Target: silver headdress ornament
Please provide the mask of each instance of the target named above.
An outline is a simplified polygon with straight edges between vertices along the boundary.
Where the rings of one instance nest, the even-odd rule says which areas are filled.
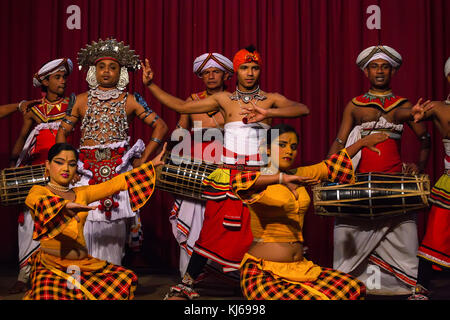
[[[99,39],[98,42],[93,41],[89,46],[89,44],[84,48],[80,49],[78,56],[79,69],[83,68],[88,68],[96,64],[99,59],[109,57],[115,59],[121,67],[126,67],[130,71],[135,71],[141,68],[141,62],[138,55],[136,55],[134,50],[131,50],[129,46],[124,44],[123,42],[119,42],[113,38],[108,38],[105,40]]]

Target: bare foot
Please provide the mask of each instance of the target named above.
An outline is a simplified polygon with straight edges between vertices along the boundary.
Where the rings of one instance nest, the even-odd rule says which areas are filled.
[[[13,286],[8,290],[9,294],[15,294],[19,293],[24,292],[27,290],[27,284],[21,281],[17,280]]]

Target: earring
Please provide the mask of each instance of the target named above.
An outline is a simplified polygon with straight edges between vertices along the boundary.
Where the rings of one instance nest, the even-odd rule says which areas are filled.
[[[91,89],[96,89],[99,85],[96,78],[96,67],[94,66],[90,66],[88,71],[87,73],[86,80],[88,84]]]
[[[121,67],[120,75],[119,80],[116,87],[117,87],[117,89],[121,91],[125,90],[125,89],[129,82],[129,78],[128,71],[126,67]]]

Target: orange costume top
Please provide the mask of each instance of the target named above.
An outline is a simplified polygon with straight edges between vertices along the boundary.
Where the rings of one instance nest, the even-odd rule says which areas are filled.
[[[301,187],[297,188],[298,200],[286,186],[279,184],[271,185],[261,192],[246,192],[255,182],[262,173],[254,171],[252,172],[238,173],[232,182],[233,190],[238,197],[248,205],[251,215],[251,228],[253,235],[254,241],[263,242],[285,242],[304,241],[302,233],[304,217],[305,213],[308,209],[311,201],[310,197],[305,187]],[[329,159],[315,165],[300,167],[293,171],[295,175],[323,180],[337,181],[341,183],[347,183],[354,182],[355,178],[350,158],[344,148]]]
[[[254,241],[261,242],[305,242],[302,233],[305,214],[309,207],[311,200],[304,186],[296,189],[299,196],[298,200],[286,186],[279,184],[271,185],[261,192],[254,192],[248,191],[254,184],[261,174],[260,172],[243,172],[236,175],[232,182],[233,191],[249,208],[251,216],[251,225]],[[355,177],[351,160],[345,149],[318,164],[294,169],[293,174],[306,177],[343,183],[354,183]],[[274,262],[255,257],[247,253],[241,263],[241,267],[250,259],[258,262],[263,270],[269,271],[275,275],[293,283],[316,280],[322,269],[311,261],[304,259],[291,263]]]
[[[31,288],[27,293],[24,299],[76,299],[80,297],[79,293],[57,285],[51,286],[51,290],[47,288],[49,283],[57,283],[68,280],[74,281],[67,272],[68,268],[76,267],[82,274],[84,281],[79,283],[79,288],[88,299],[109,299],[132,298],[134,288],[125,291],[125,287],[133,286],[135,276],[127,270],[91,256],[78,260],[66,259],[39,250],[31,259],[30,263],[34,266],[31,276]],[[72,250],[83,249],[87,252],[86,244],[83,231],[88,212],[81,212],[77,214],[81,222],[64,213],[65,207],[69,201],[62,198],[43,186],[35,185],[30,191],[25,201],[31,212],[35,221],[33,235],[33,239],[40,241],[42,249],[56,250],[62,254]],[[128,190],[132,210],[137,211],[146,203],[153,193],[156,177],[152,163],[148,162],[139,167],[100,184],[72,188],[76,196],[75,202],[80,204],[87,205],[116,192]],[[118,285],[108,283],[112,278],[117,276],[123,282],[117,281]],[[112,274],[108,280],[102,278],[108,276],[108,272]],[[92,283],[95,287],[90,287]]]

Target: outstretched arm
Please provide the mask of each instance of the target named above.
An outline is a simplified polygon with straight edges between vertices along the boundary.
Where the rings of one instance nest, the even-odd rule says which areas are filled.
[[[216,100],[213,96],[208,97],[208,98],[196,101],[185,101],[169,94],[156,85],[153,81],[154,73],[150,66],[148,59],[145,59],[145,63],[146,64],[142,63],[143,77],[143,81],[144,85],[148,88],[154,97],[162,104],[179,113],[202,113],[219,110],[219,105]]]
[[[416,104],[411,109],[411,105],[409,103],[396,109],[394,115],[396,121],[400,123],[408,122],[413,121],[417,123],[424,120],[428,119],[432,114],[432,110],[434,106],[433,102],[429,100],[422,102],[423,100],[421,97]]]

